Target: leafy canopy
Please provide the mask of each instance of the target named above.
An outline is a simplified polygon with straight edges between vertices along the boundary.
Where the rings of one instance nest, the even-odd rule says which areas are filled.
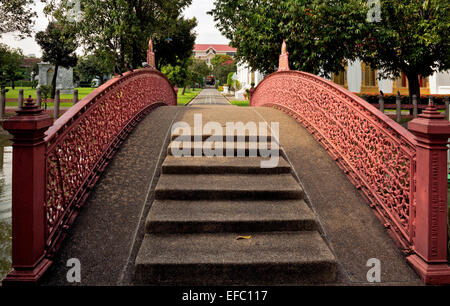
[[[34,23],[34,18],[38,15],[32,10],[31,6],[34,1],[32,0],[0,0],[0,36],[5,33],[19,31],[18,37],[22,38],[27,36],[31,36],[32,30]]]
[[[365,25],[366,14],[363,10],[355,8],[362,3],[358,0],[343,1],[338,5],[329,5],[329,1],[315,0],[215,0],[215,8],[209,12],[214,18],[220,31],[229,39],[232,46],[238,48],[237,59],[248,63],[253,69],[262,71],[264,73],[270,73],[276,70],[282,41],[286,40],[288,47],[291,68],[318,74],[326,74],[339,71],[343,68],[343,58],[352,59],[356,58],[355,49],[355,44],[358,40]]]
[[[4,44],[0,43],[0,88],[5,88],[8,82],[13,82],[19,78],[23,76],[23,71],[19,68],[23,60],[23,55],[21,49],[13,49],[8,46]]]

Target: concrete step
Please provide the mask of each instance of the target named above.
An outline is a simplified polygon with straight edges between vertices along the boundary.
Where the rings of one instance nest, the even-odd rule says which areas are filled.
[[[155,198],[159,200],[167,199],[180,200],[194,200],[203,199],[216,200],[225,199],[229,200],[234,199],[248,199],[255,200],[262,199],[267,200],[274,199],[278,200],[289,199],[301,199],[303,195],[303,190],[291,174],[278,174],[274,175],[260,174],[217,174],[201,175],[197,174],[193,175],[165,174],[161,176],[155,189]]]
[[[229,233],[189,234],[146,234],[135,262],[135,280],[137,284],[207,285],[264,285],[329,283],[335,281],[336,275],[336,262],[335,258],[316,230],[311,232]],[[251,233],[251,239],[236,240],[237,236]]]
[[[188,201],[156,200],[152,205],[151,209],[146,221],[146,233],[190,233],[213,232],[234,232],[283,231],[310,231],[318,229],[315,216],[307,205],[303,200],[267,201]]]
[[[269,150],[273,149],[281,157],[281,149],[276,143],[273,147],[270,142],[261,143],[263,142],[242,142],[222,143],[192,142],[187,146],[184,142],[180,142],[172,141],[169,145],[167,151],[167,155],[177,155],[178,150],[183,150],[183,153],[188,154],[188,157],[195,157],[208,156],[214,153],[208,153],[206,149],[218,151],[216,153],[227,157],[252,156],[257,157],[266,154],[274,154]],[[261,150],[265,150],[265,153],[261,155]],[[182,157],[181,155],[176,157]],[[207,147],[204,145],[207,144]]]
[[[244,174],[273,174],[290,173],[291,169],[289,164],[284,159],[280,157],[277,167],[271,168],[262,168],[260,163],[268,158],[254,157],[236,157],[232,158],[228,157],[193,157],[179,158],[172,156],[167,156],[162,166],[162,174],[225,174],[229,173]]]

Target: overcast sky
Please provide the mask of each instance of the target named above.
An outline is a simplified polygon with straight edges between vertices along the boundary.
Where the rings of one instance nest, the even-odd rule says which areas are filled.
[[[198,22],[198,25],[195,30],[197,34],[197,38],[196,43],[203,44],[211,43],[212,44],[228,44],[229,41],[219,32],[215,26],[214,21],[212,16],[206,14],[210,10],[214,7],[212,0],[193,0],[192,5],[185,10],[184,15],[189,18],[196,17]],[[24,55],[29,55],[33,54],[39,58],[42,54],[39,45],[35,42],[34,37],[21,40],[18,39],[12,34],[3,34],[0,41],[14,48],[19,48],[23,50]],[[48,23],[48,21],[43,13],[43,9],[44,5],[38,0],[35,0],[35,11],[37,12],[38,16],[35,23],[35,32],[37,32],[45,29]]]

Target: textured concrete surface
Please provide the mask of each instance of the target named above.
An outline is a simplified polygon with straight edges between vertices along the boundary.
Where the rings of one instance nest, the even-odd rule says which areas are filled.
[[[394,285],[418,285],[422,284],[401,253],[359,193],[327,153],[299,123],[280,111],[267,108],[242,108],[218,105],[210,106],[195,104],[191,107],[165,107],[157,109],[144,119],[126,141],[109,166],[83,209],[44,281],[44,285],[66,285],[67,258],[79,258],[82,265],[82,285],[104,285],[131,284],[135,258],[144,234],[145,219],[154,197],[154,188],[159,177],[159,167],[165,157],[169,137],[167,133],[174,118],[192,123],[194,113],[202,113],[203,122],[218,121],[224,128],[227,121],[280,122],[280,142],[302,185],[309,204],[320,223],[322,234],[338,262],[338,284],[356,285],[367,284],[366,275],[369,268],[365,266],[369,258],[378,258],[381,262],[381,284]],[[161,250],[148,249],[149,254],[161,260],[160,252],[169,247],[169,242],[162,237],[156,245],[161,246]],[[198,248],[203,245],[215,243],[212,235],[191,245],[184,240],[185,248]],[[290,248],[272,238],[268,239],[275,246]],[[316,250],[311,249],[310,259]],[[176,245],[183,241],[171,241]],[[267,242],[259,241],[268,247]],[[183,180],[179,178],[180,185]]]
[[[260,158],[250,157],[213,158],[209,157],[179,157],[167,156],[164,163],[166,171],[160,177],[155,193],[156,200],[150,210],[144,239],[136,261],[136,282],[147,284],[231,284],[265,284],[280,285],[293,283],[300,284],[315,282],[333,282],[336,278],[336,260],[318,232],[317,220],[308,205],[302,200],[303,192],[291,171],[291,166],[281,158],[280,167],[288,171],[281,172],[276,169],[264,169],[265,174],[254,170],[261,167]],[[246,143],[233,136],[232,149],[238,143],[248,146],[267,145],[266,141],[251,139]],[[251,243],[234,243],[231,233],[237,237],[238,233],[250,235]],[[191,138],[185,145],[201,148],[210,143],[209,138],[201,142]],[[242,117],[244,124],[259,119],[257,113],[251,111]],[[218,105],[201,109],[203,116],[216,115]],[[224,120],[233,121],[234,117],[221,117],[216,126],[223,126]],[[199,108],[192,107],[187,113],[199,113]],[[242,131],[227,131],[226,135],[235,135]],[[229,111],[229,106],[221,109]],[[191,117],[182,116],[188,121]]]
[[[378,258],[381,262],[381,284],[410,285],[422,285],[418,276],[407,263],[405,258],[388,234],[381,223],[366,202],[329,155],[297,121],[283,112],[274,109],[261,107],[254,110],[267,120],[280,123],[280,143],[294,167],[312,207],[321,223],[325,236],[339,263],[338,284],[368,284],[366,274],[370,268],[365,266],[369,258]]]
[[[229,101],[224,97],[222,96],[218,90],[214,89],[203,89],[189,104],[189,106],[196,105],[202,105],[206,104],[213,105],[231,105]]]
[[[166,174],[178,173],[189,174],[223,174],[227,173],[254,174],[269,174],[290,173],[290,166],[284,159],[280,158],[278,165],[273,168],[261,168],[261,162],[265,159],[260,157],[236,157],[232,158],[228,157],[221,157],[199,158],[195,157],[182,159],[171,156],[167,156],[162,166],[162,172]]]
[[[148,216],[146,226],[148,233],[182,233],[205,232],[257,232],[262,230],[267,231],[288,231],[315,230],[317,229],[315,216],[307,205],[303,200],[253,201],[244,201],[240,200],[234,201],[212,201],[208,200],[200,201],[161,201],[157,200],[152,204],[152,208]]]
[[[136,261],[137,274],[140,282],[174,283],[181,284],[247,284],[288,283],[292,281],[299,283],[321,282],[325,279],[333,278],[335,271],[334,257],[318,233],[314,231],[303,232],[288,232],[254,233],[251,239],[236,240],[236,237],[243,233],[213,233],[174,235],[146,235]]]
[[[217,174],[203,175],[190,175],[187,177],[182,174],[166,174],[160,177],[155,191],[156,199],[255,199],[298,199],[302,197],[302,190],[291,174],[266,175],[262,174],[247,175],[241,174],[229,174],[221,175]]]
[[[169,140],[171,123],[177,115],[182,113],[185,108],[169,107],[160,107],[153,111],[138,125],[119,150],[107,168],[68,234],[52,266],[43,279],[42,285],[72,285],[66,282],[66,274],[68,270],[66,263],[69,258],[78,258],[81,263],[81,285],[107,285],[128,284],[134,270],[134,260],[144,233],[145,220],[149,207],[153,200],[153,188],[157,181],[159,175],[158,170],[165,156],[166,147]],[[135,241],[140,241],[136,246]]]

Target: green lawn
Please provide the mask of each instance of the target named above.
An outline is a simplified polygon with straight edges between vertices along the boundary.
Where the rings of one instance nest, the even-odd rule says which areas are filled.
[[[233,105],[247,107],[249,106],[249,100],[232,100],[230,101]]]
[[[197,88],[188,90],[187,88],[183,96],[182,94],[183,88],[179,88],[178,95],[178,105],[184,105],[188,103],[198,95],[202,89]]]
[[[35,89],[31,89],[31,87],[16,87],[13,91],[11,87],[7,87],[5,88],[9,90],[6,93],[6,98],[9,99],[13,98],[14,99],[18,99],[19,92],[20,88],[24,90],[24,99],[26,100],[30,94],[32,98],[36,99],[36,91]],[[79,100],[83,99],[85,97],[92,92],[95,88],[76,88],[78,91]],[[63,100],[67,100],[66,99],[70,100],[74,99],[72,94],[63,94],[59,97]],[[17,102],[7,102],[6,106],[17,106]],[[72,103],[61,103],[61,106],[72,106]],[[48,103],[48,105],[53,105],[53,103]]]

